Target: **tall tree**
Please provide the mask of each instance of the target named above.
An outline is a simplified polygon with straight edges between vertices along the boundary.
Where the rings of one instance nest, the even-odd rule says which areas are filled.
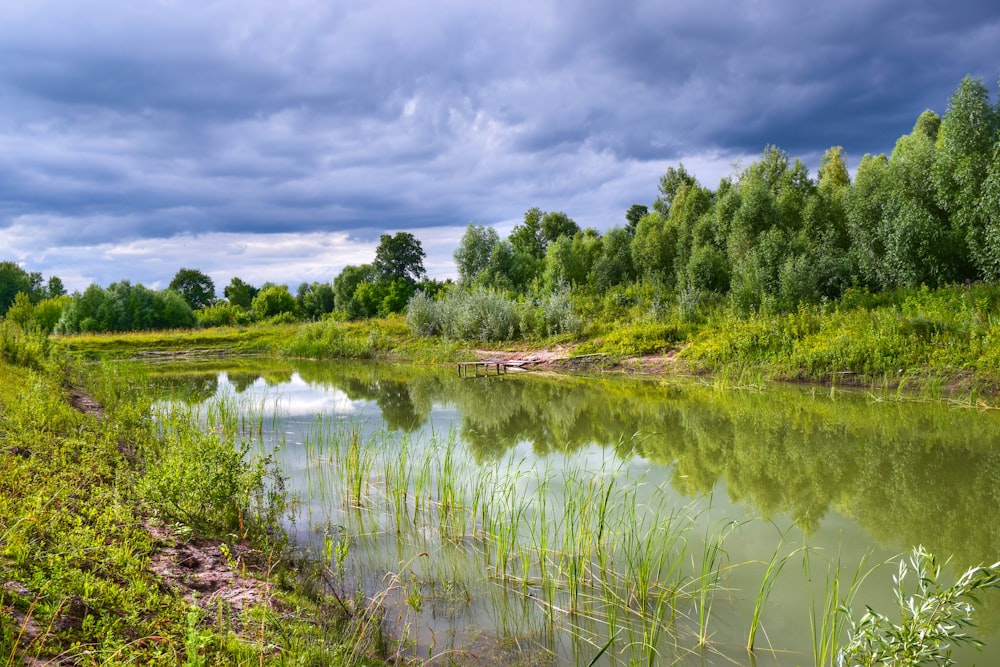
[[[361,284],[372,282],[376,279],[374,268],[370,263],[358,266],[352,265],[345,266],[341,273],[333,280],[334,302],[336,308],[353,320],[362,314],[358,308],[355,298],[355,294]]]
[[[495,245],[499,242],[499,234],[491,227],[487,227],[481,224],[474,224],[470,223],[467,227],[458,246],[453,255],[458,270],[460,281],[465,284],[471,283],[489,266],[491,254]]]
[[[564,237],[571,237],[581,231],[577,223],[573,220],[564,212],[548,212],[541,219],[540,224],[542,235],[546,246],[550,243]]]
[[[850,186],[850,179],[842,146],[833,146],[827,150],[822,158],[818,174],[820,188],[826,190],[836,190]]]
[[[523,223],[515,226],[509,236],[509,240],[515,251],[519,251],[540,261],[545,255],[545,241],[541,227],[541,221],[544,214],[538,207],[531,207],[524,215]]]
[[[653,209],[665,217],[668,215],[672,203],[675,196],[681,187],[693,185],[696,181],[694,177],[688,173],[682,163],[679,163],[677,167],[670,166],[661,178],[659,184],[659,190],[660,194],[657,199],[653,202]]]
[[[987,223],[980,202],[1000,124],[1000,113],[990,104],[989,92],[981,80],[966,76],[952,95],[936,138],[936,157],[934,167],[934,176],[937,192],[937,202],[950,216],[952,225],[965,240],[980,275],[989,271],[991,250],[987,247],[986,234]]]
[[[212,304],[216,298],[214,281],[208,275],[197,269],[182,268],[177,272],[168,287],[180,294],[192,309],[204,308]]]
[[[391,282],[397,279],[402,279],[415,282],[426,274],[423,263],[426,256],[419,241],[415,236],[407,232],[399,232],[394,235],[385,234],[381,235],[373,264],[376,273],[380,279]]]
[[[627,223],[626,229],[631,233],[634,233],[640,219],[649,212],[647,206],[638,204],[633,204],[627,211],[625,216]]]
[[[228,285],[224,289],[224,296],[228,299],[230,303],[238,306],[246,310],[251,310],[253,299],[259,291],[256,287],[245,282],[238,277],[233,277]]]
[[[32,291],[32,280],[30,275],[14,262],[10,261],[0,262],[0,315],[4,315],[13,303],[17,294],[22,292],[30,296]]]

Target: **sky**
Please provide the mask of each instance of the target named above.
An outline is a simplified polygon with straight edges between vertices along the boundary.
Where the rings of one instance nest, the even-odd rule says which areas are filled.
[[[220,293],[234,275],[251,284],[330,281],[347,265],[371,262],[380,234],[409,231],[423,244],[428,275],[442,280],[456,275],[452,254],[469,222],[491,225],[504,237],[530,207],[565,212],[582,226],[604,230],[623,224],[628,206],[653,202],[661,174],[680,163],[710,189],[773,144],[815,169],[826,148],[843,145],[851,171],[865,153],[888,153],[925,108],[944,114],[951,94],[966,74],[979,77],[996,96],[1000,64],[1000,10],[994,1],[858,0],[819,3],[796,0],[506,0],[502,3],[460,0],[5,0],[0,5],[0,258],[63,280],[70,291],[124,280],[164,289],[180,268],[197,268],[212,277]]]

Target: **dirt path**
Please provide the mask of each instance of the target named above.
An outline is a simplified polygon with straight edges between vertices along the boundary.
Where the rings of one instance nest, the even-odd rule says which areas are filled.
[[[269,604],[272,600],[270,586],[263,578],[256,565],[253,551],[244,545],[229,546],[221,540],[198,538],[182,538],[177,531],[148,517],[143,520],[143,526],[150,535],[153,548],[150,558],[150,567],[163,583],[191,604],[204,609],[217,609],[220,601],[237,616],[246,608],[259,604]],[[99,419],[104,418],[104,407],[78,387],[70,387],[69,400],[74,409]],[[127,455],[135,449],[128,443],[119,443],[119,450]]]

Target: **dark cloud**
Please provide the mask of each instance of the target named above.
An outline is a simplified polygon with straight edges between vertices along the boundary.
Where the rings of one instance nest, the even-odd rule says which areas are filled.
[[[436,268],[450,264],[450,247],[470,219],[508,230],[531,205],[566,211],[582,223],[604,228],[619,223],[629,204],[653,200],[658,174],[682,159],[708,185],[772,143],[814,165],[828,146],[843,145],[854,165],[864,152],[887,152],[926,107],[943,113],[952,90],[967,72],[995,86],[1000,58],[1000,11],[987,1],[941,3],[888,0],[805,3],[777,0],[664,3],[656,0],[477,3],[449,0],[434,3],[224,0],[201,4],[182,0],[10,0],[0,10],[0,250],[38,270],[87,278],[99,271],[80,268],[100,255],[110,263],[139,258],[99,273],[149,282],[162,281],[166,262],[112,251],[144,240],[191,255],[187,264],[215,264],[203,244],[174,244],[171,239],[218,233],[228,244],[269,234],[337,234],[338,247],[365,249],[388,229],[419,229],[434,240]],[[343,265],[327,252],[320,263],[303,256],[300,270],[318,276],[322,262]],[[83,260],[79,248],[107,248]],[[310,246],[284,244],[300,253]]]

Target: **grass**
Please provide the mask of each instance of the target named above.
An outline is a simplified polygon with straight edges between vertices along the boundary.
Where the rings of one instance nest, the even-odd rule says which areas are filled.
[[[209,353],[216,351],[239,354],[258,353],[271,353],[285,345],[294,337],[302,326],[294,324],[278,325],[257,325],[242,327],[217,327],[205,329],[189,329],[126,333],[84,334],[52,337],[53,344],[65,351],[93,358],[119,358],[140,355],[151,352],[196,352]]]
[[[340,607],[315,584],[320,571],[283,550],[284,538],[276,519],[284,504],[280,484],[262,482],[266,471],[243,446],[259,426],[217,415],[208,431],[196,416],[179,410],[154,418],[142,391],[143,376],[128,366],[59,366],[46,359],[45,371],[0,360],[0,561],[0,665],[52,660],[82,664],[218,665],[225,664],[353,664],[359,655],[376,665],[380,641],[376,614],[358,606]],[[161,546],[150,536],[151,525],[226,553],[242,573],[269,580],[269,593],[243,611],[193,602],[154,573],[150,563]],[[103,405],[103,414],[85,414],[70,406],[68,387],[85,386]]]
[[[895,291],[876,294],[854,289],[836,302],[801,307],[792,313],[766,311],[737,316],[724,300],[710,299],[699,306],[696,318],[678,303],[667,302],[654,290],[644,288],[629,296],[576,298],[576,312],[587,324],[574,333],[543,336],[533,332],[525,339],[503,343],[504,349],[561,348],[568,354],[605,355],[605,367],[634,356],[671,354],[675,372],[698,372],[737,378],[749,376],[760,382],[787,380],[859,385],[890,391],[905,387],[907,393],[946,399],[960,394],[990,395],[1000,388],[1000,286],[978,285]],[[307,358],[390,358],[433,364],[471,359],[478,341],[422,336],[408,327],[404,316],[347,323],[332,318],[323,322],[142,333],[63,336],[52,339],[58,348],[90,357],[117,357],[188,351],[220,354],[251,353]]]
[[[344,526],[351,544],[357,545],[374,531],[395,534],[400,555],[411,545],[415,552],[431,553],[435,568],[459,571],[468,560],[480,564],[487,577],[515,597],[521,596],[537,605],[552,630],[567,623],[591,628],[581,635],[596,651],[628,650],[652,659],[664,639],[690,636],[692,648],[708,643],[713,595],[723,584],[725,572],[723,544],[731,529],[728,525],[696,529],[697,512],[675,506],[660,492],[645,499],[644,483],[610,460],[596,471],[573,466],[557,471],[508,456],[483,466],[459,455],[454,434],[434,436],[419,447],[405,434],[376,431],[362,435],[357,425],[340,422],[321,435],[314,430],[305,448],[311,468],[326,468],[340,482],[322,487],[330,496],[318,500],[343,509],[334,521]],[[397,575],[410,582],[398,602],[414,612],[435,595],[428,587],[452,580],[451,576],[413,573],[408,577],[397,571]],[[684,564],[693,544],[703,544],[704,558],[692,568]]]

